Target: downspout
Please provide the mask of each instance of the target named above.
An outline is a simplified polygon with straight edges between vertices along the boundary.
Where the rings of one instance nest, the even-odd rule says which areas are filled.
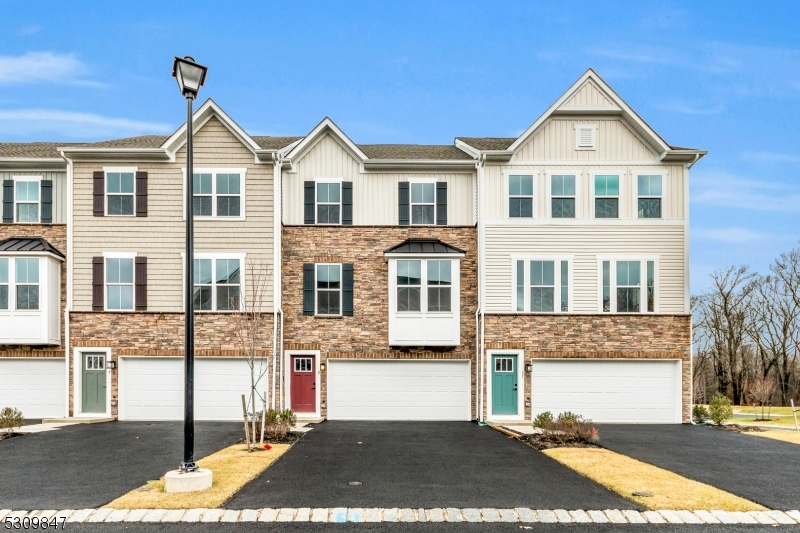
[[[478,393],[476,397],[478,404],[478,410],[477,417],[480,424],[484,421],[484,382],[485,378],[484,374],[485,358],[484,352],[485,332],[484,301],[484,213],[485,206],[484,201],[484,191],[485,185],[484,181],[486,154],[480,154],[477,166],[478,196],[477,209],[478,221],[478,256],[477,260],[478,296],[478,308],[476,312],[476,336],[478,337],[476,347],[477,351]]]
[[[280,215],[279,188],[280,177],[279,160],[275,154],[273,154],[273,196],[274,200],[273,211],[273,324],[272,347],[273,362],[271,372],[271,386],[270,407],[274,409],[276,406],[276,384],[275,380],[276,376],[276,365],[278,360],[277,351],[277,331],[278,309],[280,298],[280,283],[278,270],[280,263],[280,223],[281,217]]]
[[[61,156],[67,161],[67,200],[66,204],[67,210],[67,226],[66,275],[66,291],[67,293],[66,304],[64,311],[64,322],[65,326],[64,333],[64,347],[66,366],[66,390],[67,400],[65,406],[65,417],[68,418],[70,409],[70,385],[69,387],[71,358],[70,349],[70,314],[72,307],[73,296],[72,289],[73,249],[73,212],[72,205],[73,183],[73,162],[61,151]]]

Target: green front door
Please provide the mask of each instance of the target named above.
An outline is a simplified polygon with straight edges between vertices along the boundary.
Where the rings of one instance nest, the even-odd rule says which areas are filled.
[[[492,355],[492,415],[518,415],[518,409],[517,355]]]
[[[106,409],[106,367],[105,354],[99,353],[83,353],[82,403],[82,412],[87,413],[105,413]]]

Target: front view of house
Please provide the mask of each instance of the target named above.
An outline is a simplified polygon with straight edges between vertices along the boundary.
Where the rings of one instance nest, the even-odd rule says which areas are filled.
[[[194,200],[186,206],[186,125],[170,136],[147,136],[85,144],[0,142],[0,174],[3,178],[3,222],[0,237],[0,404],[19,407],[27,417],[112,416],[124,420],[180,420],[183,415],[183,247],[186,209],[193,209],[195,221],[194,303],[196,314],[196,418],[203,421],[241,418],[241,395],[249,390],[250,376],[239,335],[242,309],[255,307],[267,318],[259,341],[260,389],[271,406],[293,408],[301,418],[341,420],[483,420],[498,422],[530,420],[542,411],[574,411],[599,422],[688,422],[691,368],[688,257],[688,169],[707,152],[669,146],[595,72],[590,69],[518,138],[457,137],[452,145],[357,145],[327,117],[304,137],[262,137],[249,135],[210,99],[194,113]]]

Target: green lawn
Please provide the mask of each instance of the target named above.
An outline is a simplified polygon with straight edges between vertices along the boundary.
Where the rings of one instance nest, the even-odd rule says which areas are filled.
[[[743,406],[733,406],[733,410],[735,414],[739,413],[746,414],[752,413],[761,412],[761,407]],[[782,417],[787,415],[790,419],[792,415],[790,405],[785,407],[772,407],[770,411],[771,415],[778,415]],[[800,417],[800,412],[798,412],[798,417]],[[800,409],[800,407],[796,407],[796,409]],[[765,415],[767,411],[765,408]]]

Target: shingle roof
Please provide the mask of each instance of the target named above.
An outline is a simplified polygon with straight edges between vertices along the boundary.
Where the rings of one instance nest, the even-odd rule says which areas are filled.
[[[375,145],[358,145],[361,150],[371,159],[436,160],[471,160],[473,158],[463,151],[452,145],[429,145],[407,144],[377,144]]]
[[[387,249],[384,253],[430,254],[465,254],[465,251],[447,244],[437,239],[410,238],[391,248]]]
[[[303,138],[299,136],[253,136],[252,138],[262,149],[278,149],[283,148]]]
[[[64,254],[58,250],[43,238],[18,237],[14,237],[0,241],[0,252],[48,252],[65,259]]]
[[[91,143],[86,143],[74,145],[80,147],[95,148],[159,148],[170,137],[166,135],[144,135],[125,138],[109,140]]]
[[[516,138],[503,138],[485,137],[481,138],[467,137],[457,137],[456,139],[461,141],[478,150],[505,150],[518,139]]]
[[[59,158],[61,157],[57,149],[59,147],[76,145],[76,143],[50,142],[35,142],[31,143],[0,143],[0,158]]]

